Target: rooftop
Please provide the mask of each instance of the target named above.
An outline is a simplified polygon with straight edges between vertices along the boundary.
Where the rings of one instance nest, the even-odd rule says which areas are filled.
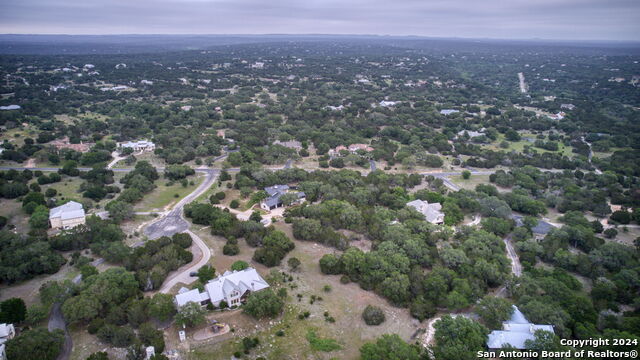
[[[494,330],[489,334],[487,342],[487,347],[491,349],[496,349],[501,348],[505,345],[510,345],[518,349],[525,349],[525,342],[528,340],[533,340],[535,331],[540,330],[554,332],[552,325],[538,325],[530,323],[515,305],[513,305],[513,312],[510,319],[503,323],[503,330]]]
[[[71,201],[65,204],[51,209],[50,212],[49,219],[57,218],[61,218],[61,220],[65,220],[77,218],[85,216],[85,212],[83,208],[82,204],[74,201]]]

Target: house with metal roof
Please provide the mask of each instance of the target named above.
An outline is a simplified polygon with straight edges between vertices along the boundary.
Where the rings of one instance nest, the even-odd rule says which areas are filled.
[[[503,330],[494,330],[488,335],[487,346],[490,349],[499,349],[508,345],[518,349],[526,349],[525,342],[528,340],[534,340],[535,336],[534,335],[537,330],[542,330],[554,333],[553,326],[551,325],[538,325],[530,323],[515,305],[513,305],[513,312],[510,319],[503,323]]]
[[[85,212],[81,203],[71,201],[63,205],[51,209],[49,213],[49,222],[52,229],[69,229],[79,225],[85,224]]]
[[[273,185],[275,186],[267,187],[264,189],[268,196],[268,197],[261,202],[260,207],[265,210],[268,211],[281,207],[284,205],[281,199],[281,196],[288,193],[290,189],[288,185]],[[293,192],[297,197],[293,204],[298,204],[304,202],[306,198],[306,194],[303,192]]]
[[[445,214],[441,210],[442,207],[440,203],[428,203],[427,201],[419,200],[414,200],[406,204],[407,206],[412,207],[425,216],[425,220],[433,224],[441,224],[444,222],[444,218]]]
[[[221,302],[225,301],[229,307],[238,306],[245,301],[247,296],[251,293],[263,290],[270,286],[258,273],[255,269],[250,267],[246,269],[238,271],[228,271],[214,279],[210,280],[204,287],[205,292],[201,292],[197,289],[189,290],[183,287],[175,297],[175,302],[178,307],[183,306],[190,302],[194,302],[204,306],[210,303],[219,308]]]

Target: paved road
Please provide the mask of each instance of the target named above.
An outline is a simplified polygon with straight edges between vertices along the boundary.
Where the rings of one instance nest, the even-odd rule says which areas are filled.
[[[190,276],[190,273],[196,271],[203,266],[207,264],[210,259],[212,254],[210,249],[199,236],[189,230],[184,231],[191,236],[195,245],[199,247],[202,253],[202,257],[196,262],[181,271],[181,272],[173,274],[166,279],[159,290],[160,293],[168,294],[176,284],[180,283],[189,284],[195,281],[198,278]]]
[[[173,286],[178,283],[182,283],[189,284],[197,279],[190,276],[191,272],[196,271],[210,260],[212,254],[210,249],[199,236],[189,230],[190,225],[188,221],[184,219],[183,214],[184,206],[194,200],[209,189],[216,180],[218,172],[208,172],[204,181],[192,192],[175,205],[173,209],[146,227],[144,231],[149,239],[156,239],[163,236],[171,236],[176,233],[185,232],[191,236],[195,245],[199,248],[202,255],[198,261],[183,269],[179,272],[173,274],[166,279],[159,290],[162,293],[168,293]],[[133,247],[143,246],[144,242],[138,242]]]
[[[68,360],[70,356],[73,346],[73,342],[71,337],[68,331],[64,317],[61,310],[61,303],[58,302],[53,305],[49,316],[48,325],[48,330],[52,331],[56,329],[64,330],[65,337],[63,347],[57,359],[58,360]],[[82,275],[78,275],[71,281],[75,284],[79,284],[82,279]],[[98,259],[91,262],[94,266],[102,263],[105,259]]]
[[[73,346],[73,342],[67,328],[66,323],[62,314],[61,309],[61,303],[55,303],[52,308],[48,323],[48,330],[51,331],[58,329],[62,330],[65,336],[63,346],[61,351],[56,360],[68,360],[70,356]]]
[[[186,231],[189,227],[189,222],[183,218],[183,209],[185,205],[191,202],[211,187],[215,181],[218,174],[217,170],[206,169],[206,178],[194,191],[185,197],[176,204],[171,211],[162,216],[152,223],[147,226],[144,231],[145,235],[150,239],[156,239],[163,236],[171,236],[177,233]]]

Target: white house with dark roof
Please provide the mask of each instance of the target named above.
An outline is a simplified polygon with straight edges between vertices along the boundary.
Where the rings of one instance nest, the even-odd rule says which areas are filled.
[[[185,288],[181,289],[175,297],[175,303],[179,307],[183,306],[190,302],[194,302],[204,306],[210,303],[219,308],[221,302],[225,301],[229,307],[238,306],[245,301],[247,296],[251,293],[260,291],[269,287],[269,285],[258,273],[255,269],[250,267],[244,270],[238,271],[228,271],[214,279],[210,280],[204,287],[205,291],[201,293],[198,289],[188,290]]]
[[[52,229],[69,229],[79,225],[85,224],[85,212],[81,203],[71,201],[63,205],[51,209],[49,213],[49,222]]]
[[[442,207],[440,203],[428,203],[427,201],[419,200],[419,199],[407,203],[406,205],[415,209],[424,215],[425,220],[433,224],[441,224],[444,222],[444,218],[445,214],[441,210]]]
[[[0,326],[0,360],[6,360],[6,354],[5,343],[9,340],[15,337],[15,329],[13,324],[2,323]]]
[[[534,340],[535,331],[540,330],[546,331],[554,333],[553,326],[551,325],[538,325],[530,323],[515,305],[513,305],[513,312],[510,320],[503,323],[503,330],[494,330],[488,335],[487,346],[490,349],[500,349],[507,345],[509,345],[517,349],[526,349],[525,344],[526,340]]]

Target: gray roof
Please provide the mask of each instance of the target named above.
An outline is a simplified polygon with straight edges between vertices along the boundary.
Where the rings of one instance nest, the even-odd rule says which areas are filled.
[[[270,196],[263,201],[268,207],[272,207],[280,205],[282,203],[280,199],[281,196],[287,193],[286,191],[290,188],[286,185],[274,185],[276,186],[264,188],[268,195]],[[306,198],[306,194],[303,192],[298,192],[294,194],[296,194],[298,199]]]
[[[536,226],[531,229],[534,234],[546,235],[548,233],[554,228],[551,224],[542,220],[539,220]]]
[[[61,220],[65,220],[77,218],[85,216],[85,212],[83,208],[82,204],[74,201],[71,201],[63,205],[53,208],[50,211],[49,219],[60,218]]]
[[[415,200],[405,204],[416,209],[416,210],[424,215],[426,220],[432,223],[441,221],[445,214],[441,210],[442,207],[440,203],[428,203],[427,201],[419,200]]]
[[[258,273],[254,268],[249,268],[239,271],[227,271],[222,275],[210,281],[205,285],[205,289],[209,296],[212,302],[217,302],[226,298],[232,291],[236,290],[243,294],[247,291],[258,291],[269,287],[269,285]]]
[[[494,330],[489,334],[487,342],[487,347],[491,349],[496,349],[501,348],[506,345],[510,345],[518,349],[526,349],[525,344],[526,340],[533,340],[535,331],[540,330],[548,331],[554,334],[553,325],[538,325],[530,323],[515,305],[513,305],[513,312],[510,320],[503,323],[503,330]]]
[[[288,189],[289,191],[289,186],[287,185],[273,185],[275,186],[267,187],[264,189],[266,193],[270,196],[276,195],[278,193],[284,194]]]
[[[515,221],[515,223],[516,227],[520,227],[524,225],[523,220],[523,216],[514,214],[512,214],[511,213],[510,218]]]
[[[460,112],[458,111],[460,110],[450,109],[442,109],[444,110],[440,110],[440,114],[444,115],[448,115],[456,113]]]

